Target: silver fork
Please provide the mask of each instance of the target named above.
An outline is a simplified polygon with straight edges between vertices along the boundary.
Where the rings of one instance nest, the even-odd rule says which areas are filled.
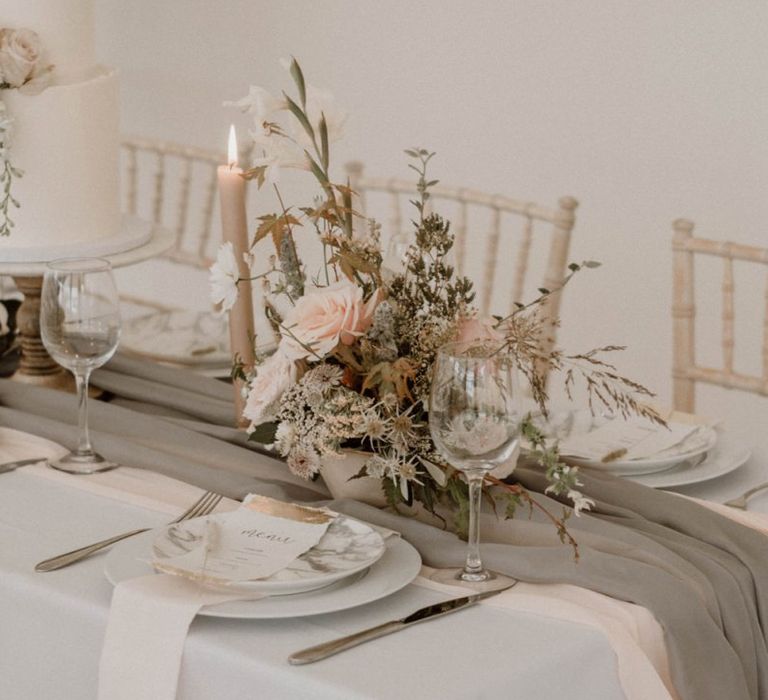
[[[746,510],[747,508],[747,502],[750,497],[756,493],[763,490],[768,489],[768,482],[765,482],[753,487],[749,489],[741,495],[724,503],[724,505],[739,509]]]
[[[143,528],[126,532],[95,543],[57,556],[40,562],[35,567],[36,572],[47,572],[56,570],[77,562],[96,552],[124,539],[149,531],[152,528]],[[196,517],[207,515],[213,511],[222,499],[221,495],[207,490],[194,504],[168,524],[173,524]]]

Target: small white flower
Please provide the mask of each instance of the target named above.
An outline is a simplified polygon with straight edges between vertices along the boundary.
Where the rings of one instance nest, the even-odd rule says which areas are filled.
[[[414,458],[413,458],[399,462],[401,463],[398,466],[398,474],[401,480],[413,481],[420,484],[422,483],[418,478],[418,473]]]
[[[388,440],[402,453],[406,453],[410,451],[411,444],[418,436],[418,429],[422,424],[415,422],[410,414],[414,407],[412,404],[406,411],[399,413],[392,418],[389,425],[389,432],[387,436]]]
[[[378,455],[375,455],[367,460],[365,464],[367,476],[380,479],[387,475],[387,461]]]
[[[249,270],[253,269],[255,265],[255,254],[251,251],[247,251],[243,253],[243,260]]]
[[[320,471],[321,465],[320,457],[314,449],[303,444],[299,443],[291,451],[287,459],[287,464],[292,473],[301,478],[308,480]]]
[[[590,510],[594,504],[594,500],[586,497],[581,492],[574,490],[569,490],[567,496],[573,503],[574,513],[578,516],[580,515],[582,510]]]
[[[219,247],[216,262],[210,267],[210,299],[215,304],[221,304],[221,311],[225,312],[232,308],[237,299],[238,292],[237,283],[239,279],[239,273],[232,243],[226,242]]]
[[[337,365],[327,363],[323,363],[318,365],[306,373],[302,379],[302,383],[306,386],[308,390],[313,390],[323,392],[332,387],[339,386],[343,377],[344,370]]]
[[[362,429],[364,436],[373,442],[377,442],[383,440],[386,436],[388,429],[387,422],[379,416],[379,414],[372,410],[366,413],[363,418],[363,425]]]
[[[295,426],[291,423],[287,421],[282,421],[279,425],[276,432],[274,446],[281,455],[287,456],[293,447],[297,437],[297,431]]]

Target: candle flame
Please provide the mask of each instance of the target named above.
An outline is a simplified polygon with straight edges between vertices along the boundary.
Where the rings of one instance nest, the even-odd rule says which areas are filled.
[[[228,146],[228,163],[230,168],[235,167],[238,161],[238,154],[236,134],[234,124],[231,124],[229,133]]]

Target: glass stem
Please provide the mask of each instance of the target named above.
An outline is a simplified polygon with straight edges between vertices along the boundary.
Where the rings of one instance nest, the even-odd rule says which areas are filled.
[[[479,470],[466,472],[469,489],[469,502],[470,508],[469,519],[467,556],[464,573],[474,575],[481,573],[483,569],[480,554],[480,513],[483,481],[485,472]]]
[[[77,452],[78,455],[92,455],[93,451],[90,440],[88,422],[88,387],[91,370],[87,369],[81,373],[79,372],[74,372],[78,401],[78,414],[79,436]]]

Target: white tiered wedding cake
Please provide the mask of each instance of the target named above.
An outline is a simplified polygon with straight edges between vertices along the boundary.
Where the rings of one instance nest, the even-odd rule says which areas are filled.
[[[0,237],[0,262],[35,262],[80,255],[103,256],[140,246],[150,238],[147,231],[121,225],[119,194],[119,124],[117,76],[115,70],[95,64],[94,52],[93,0],[4,0],[0,6],[0,29],[26,29],[37,33],[47,62],[53,66],[49,85],[36,95],[17,89],[0,90],[0,97],[13,121],[9,154],[12,165],[23,171],[23,177],[13,179],[12,195],[21,206],[10,213],[15,225],[10,235]]]

